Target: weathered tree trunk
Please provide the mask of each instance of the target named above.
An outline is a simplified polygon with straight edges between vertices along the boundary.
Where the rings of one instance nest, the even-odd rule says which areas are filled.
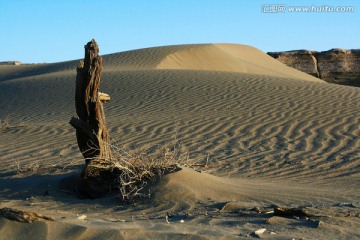
[[[109,191],[114,180],[109,169],[111,162],[111,155],[108,131],[106,126],[104,110],[102,102],[110,101],[110,96],[104,93],[99,92],[100,81],[102,68],[102,58],[98,55],[99,51],[97,43],[93,39],[85,45],[85,56],[84,61],[80,61],[77,68],[75,99],[76,110],[78,117],[74,117],[70,120],[70,124],[76,129],[77,142],[81,152],[85,159],[86,164],[81,174],[81,190],[85,193],[92,197],[102,194]]]

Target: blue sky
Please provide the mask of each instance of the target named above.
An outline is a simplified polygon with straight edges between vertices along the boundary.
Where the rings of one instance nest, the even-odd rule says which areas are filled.
[[[56,62],[83,58],[83,45],[94,37],[100,46],[100,54],[106,54],[134,49],[165,45],[199,43],[234,43],[251,45],[265,52],[300,49],[316,50],[320,51],[335,48],[344,48],[349,49],[360,48],[360,1],[356,0],[343,1],[337,0],[318,1],[314,0],[198,0],[89,0],[85,1],[75,0],[0,0],[0,27],[1,31],[0,44],[0,61],[15,60],[27,63]],[[353,6],[355,11],[346,13],[332,12],[289,12],[290,6],[328,6],[332,7],[343,6]],[[261,9],[269,10],[270,5],[285,5],[285,11],[276,13],[264,13]]]

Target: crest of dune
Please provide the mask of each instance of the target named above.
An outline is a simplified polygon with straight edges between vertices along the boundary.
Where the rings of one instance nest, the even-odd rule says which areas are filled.
[[[165,56],[155,68],[158,69],[175,69],[198,70],[204,70],[221,71],[245,73],[257,74],[300,79],[321,82],[322,81],[305,73],[286,66],[263,52],[251,46],[236,44],[201,44],[199,45],[190,45]]]

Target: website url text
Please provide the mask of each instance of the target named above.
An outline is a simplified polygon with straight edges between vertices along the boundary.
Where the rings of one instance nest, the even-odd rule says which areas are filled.
[[[334,6],[324,5],[318,6],[314,5],[308,6],[288,6],[284,4],[263,4],[261,7],[261,12],[264,13],[283,13],[287,12],[294,13],[307,13],[305,12],[314,13],[350,13],[355,11],[355,7],[353,6]]]

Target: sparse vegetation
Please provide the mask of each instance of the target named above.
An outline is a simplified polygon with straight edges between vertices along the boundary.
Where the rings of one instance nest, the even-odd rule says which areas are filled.
[[[0,120],[0,132],[5,131],[6,129],[19,127],[23,127],[24,125],[23,121],[22,121],[18,119],[17,120],[13,118],[10,115],[5,117],[1,119]]]
[[[180,165],[190,161],[188,151],[177,142],[176,145],[161,147],[153,153],[147,153],[147,152],[140,154],[132,155],[127,152],[118,149],[114,149],[115,160],[114,162],[115,168],[120,169],[119,174],[116,180],[119,187],[121,197],[125,200],[130,200],[135,197],[144,195],[141,191],[148,183],[154,181],[164,175],[164,174],[174,172],[180,169]]]
[[[15,162],[16,168],[18,173],[34,173],[39,171],[40,167],[41,167],[39,163],[32,163],[27,165],[27,166],[19,164],[21,163],[17,161]]]
[[[109,191],[114,188],[119,190],[120,196],[123,200],[131,200],[137,197],[148,197],[150,193],[144,193],[142,190],[150,183],[155,181],[160,178],[165,174],[175,172],[179,170],[181,166],[199,166],[195,160],[190,159],[187,149],[179,143],[176,142],[167,146],[160,146],[149,149],[147,151],[131,153],[125,150],[119,148],[114,145],[111,145],[112,155],[112,159],[92,159],[89,164],[87,170],[87,177],[91,178],[95,178],[99,181],[97,185],[100,189],[92,189],[93,193],[98,191],[100,192],[104,191],[103,187],[107,187]],[[99,177],[98,172],[105,172],[113,176],[109,176],[112,180],[112,186],[104,185],[109,179],[106,179],[104,183],[98,180],[104,177]],[[93,188],[96,185],[92,184]]]
[[[4,119],[0,119],[0,131],[4,131],[6,129],[10,127],[10,117],[5,117]]]

